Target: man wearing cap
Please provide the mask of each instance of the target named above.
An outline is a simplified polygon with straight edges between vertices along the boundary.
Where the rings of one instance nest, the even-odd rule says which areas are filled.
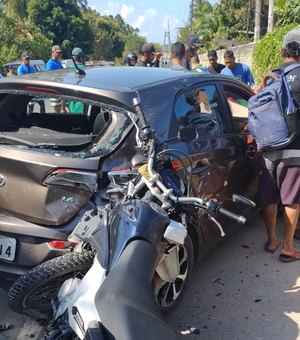
[[[35,70],[33,66],[31,65],[30,64],[30,56],[27,52],[23,52],[21,55],[21,58],[22,64],[18,67],[17,71],[17,75],[23,75],[31,73],[35,73]]]
[[[162,54],[161,53],[157,53],[153,44],[147,43],[143,45],[141,49],[141,56],[139,60],[137,61],[136,66],[147,67],[159,67],[159,61]]]
[[[19,76],[27,74],[35,73],[36,72],[34,68],[30,63],[30,56],[27,52],[23,52],[21,55],[22,64],[18,67],[17,71],[17,75]],[[45,104],[43,98],[39,97],[34,97],[28,104],[28,112],[29,114],[33,113],[35,103],[38,103],[40,107],[40,113],[45,113]]]
[[[77,47],[75,47],[72,51],[72,57],[73,57],[75,61],[77,66],[80,68],[84,67],[85,65],[86,59],[85,61],[86,55],[81,48]],[[72,66],[75,67],[75,66],[76,65]]]
[[[186,45],[185,43],[186,52],[186,56],[183,61],[183,67],[189,70],[191,70],[191,63],[190,61],[192,57],[196,54],[198,49],[201,47],[203,47],[203,45],[200,40],[198,36],[192,36],[188,39],[188,43]]]
[[[62,69],[64,69],[60,60],[62,55],[62,50],[60,46],[58,45],[53,45],[51,51],[51,57],[48,61],[46,65],[46,70],[48,71],[52,71]],[[61,111],[65,111],[65,101],[58,98],[51,98],[51,108],[52,106],[54,112],[56,113],[60,113]]]
[[[277,248],[281,248],[279,258],[283,262],[290,262],[300,260],[300,252],[296,250],[293,243],[293,239],[299,215],[300,199],[300,135],[295,140],[284,149],[272,151],[264,152],[262,160],[262,170],[260,174],[260,190],[261,198],[264,214],[264,219],[268,237],[264,250],[273,253]],[[300,64],[300,27],[289,31],[284,38],[281,50],[281,54],[283,58],[283,62],[278,68],[283,71],[288,66],[296,63]],[[288,72],[286,78],[295,102],[298,106],[298,115],[300,120],[300,66]],[[276,230],[278,206],[280,202],[284,207],[283,222],[284,228],[283,243],[277,237]]]
[[[60,46],[58,45],[54,45],[56,46],[53,46],[51,51],[52,53],[52,55],[46,65],[46,70],[50,71],[55,70],[61,69],[63,68],[62,64],[60,60],[62,55],[62,50]]]
[[[82,49],[78,47],[75,47],[72,51],[72,56],[78,67],[79,68],[84,68],[85,66],[85,60],[86,56]],[[69,102],[69,109],[71,113],[78,114],[83,114],[84,112],[84,105],[82,102],[70,101]],[[72,65],[71,68],[75,68],[75,65]]]

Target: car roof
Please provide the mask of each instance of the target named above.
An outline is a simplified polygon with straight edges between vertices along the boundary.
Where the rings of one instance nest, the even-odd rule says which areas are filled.
[[[6,78],[6,86],[13,88],[14,82],[19,89],[21,84],[25,86],[37,84],[41,86],[41,81],[45,86],[64,87],[65,85],[72,86],[90,88],[112,91],[125,92],[130,92],[139,90],[148,87],[152,87],[167,82],[179,82],[183,86],[187,86],[193,83],[199,79],[214,79],[218,78],[229,79],[238,84],[243,86],[241,82],[232,77],[225,76],[218,74],[201,73],[188,71],[177,71],[165,68],[131,67],[106,67],[102,66],[98,67],[85,67],[86,76],[80,77],[75,75],[76,68],[65,69],[54,71],[42,72],[16,77]],[[0,83],[0,88],[4,88],[2,79]],[[244,86],[249,89],[245,84]]]
[[[36,60],[30,59],[30,64],[33,65],[41,65],[39,64],[45,65],[45,62],[42,60]],[[3,65],[3,67],[6,67],[12,65],[20,65],[22,63],[19,59],[18,61],[10,62]]]

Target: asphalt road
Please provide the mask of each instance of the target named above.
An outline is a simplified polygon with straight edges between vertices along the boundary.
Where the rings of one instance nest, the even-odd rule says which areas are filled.
[[[300,262],[288,263],[281,263],[278,259],[278,252],[273,254],[268,253],[263,250],[265,239],[265,230],[260,215],[245,226],[241,226],[220,245],[197,264],[183,301],[177,310],[166,319],[178,332],[181,340],[249,340],[291,340],[300,339]],[[33,322],[10,311],[6,304],[6,295],[4,291],[0,291],[0,324],[11,323],[15,327],[0,334],[0,339],[10,340],[14,339],[37,339],[38,329]],[[279,225],[279,234],[282,234],[282,222],[280,218]],[[296,241],[296,246],[300,251],[300,241]]]

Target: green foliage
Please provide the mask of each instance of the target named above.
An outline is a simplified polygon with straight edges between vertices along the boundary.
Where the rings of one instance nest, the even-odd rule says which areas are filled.
[[[192,34],[200,36],[202,42],[207,48],[214,36],[214,34],[218,29],[218,22],[215,18],[213,11],[213,7],[209,1],[205,0],[197,0],[195,4],[194,13],[194,18],[192,26]]]
[[[277,15],[277,24],[280,25],[285,25],[293,23],[300,23],[300,4],[299,0],[276,0],[275,3],[275,12]]]
[[[146,42],[146,39],[138,35],[138,29],[135,29],[126,23],[120,15],[112,16],[102,16],[91,8],[87,8],[87,0],[0,0],[0,30],[6,34],[0,35],[1,50],[0,48],[0,59],[1,63],[19,59],[22,52],[27,51],[34,58],[46,60],[50,57],[51,46],[55,44],[60,44],[63,48],[63,58],[70,58],[66,48],[71,50],[76,46],[81,47],[86,53],[90,55],[91,60],[96,59],[100,59],[113,60],[117,57],[122,58],[123,51],[127,50],[139,51],[141,46]]]
[[[50,1],[46,0],[28,0],[27,10],[28,12],[28,17],[30,21],[30,28],[33,32],[37,28],[50,40],[55,44],[63,44],[65,40],[68,40],[72,46],[79,46],[85,50],[88,54],[90,51],[89,40],[91,33],[89,27],[82,16],[76,0],[54,0]]]
[[[252,65],[253,75],[257,84],[261,83],[261,80],[264,75],[271,70],[279,66],[282,62],[282,58],[280,53],[283,39],[285,35],[289,30],[298,24],[292,24],[283,27],[279,27],[271,33],[267,33],[256,45],[253,55],[253,61]]]
[[[128,35],[125,39],[125,55],[128,51],[132,51],[139,55],[140,52],[140,48],[141,50],[142,45],[146,43],[146,39],[136,34],[131,34],[133,35]]]

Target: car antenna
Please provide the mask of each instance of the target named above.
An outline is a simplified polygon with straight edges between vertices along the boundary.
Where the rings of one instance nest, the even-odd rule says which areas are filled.
[[[69,56],[70,55],[76,69],[75,73],[76,75],[77,76],[82,77],[86,75],[86,72],[82,69],[79,68],[72,54],[67,46],[66,47],[66,48],[68,52]]]

